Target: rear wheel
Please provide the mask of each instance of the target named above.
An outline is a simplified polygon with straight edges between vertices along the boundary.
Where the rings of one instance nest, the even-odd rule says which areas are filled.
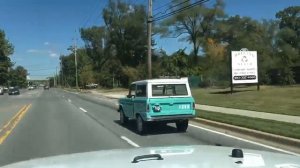
[[[176,122],[177,131],[180,132],[186,132],[188,125],[188,120],[181,120]]]
[[[140,115],[139,114],[136,120],[136,122],[137,132],[142,135],[146,133],[146,123],[145,123]]]
[[[120,113],[120,122],[123,126],[124,125],[128,122],[128,119],[125,115],[122,109],[121,109],[119,113]]]

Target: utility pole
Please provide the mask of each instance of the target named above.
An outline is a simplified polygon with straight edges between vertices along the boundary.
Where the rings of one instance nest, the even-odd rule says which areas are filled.
[[[78,89],[78,79],[77,64],[77,38],[75,38],[75,44],[74,48],[75,52],[74,50],[75,60],[75,71],[76,75],[75,73],[76,83],[76,89]]]
[[[148,36],[148,42],[147,46],[148,52],[148,78],[151,79],[152,77],[152,59],[151,61],[152,57],[152,50],[151,52],[152,48],[152,18],[153,20],[152,13],[152,0],[148,0],[148,17],[147,21],[148,31],[147,30]]]

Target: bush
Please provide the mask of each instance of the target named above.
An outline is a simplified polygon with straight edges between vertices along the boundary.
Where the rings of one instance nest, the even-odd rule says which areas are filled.
[[[122,85],[126,87],[128,87],[130,84],[131,83],[139,79],[139,73],[137,69],[131,67],[125,66],[127,67],[123,67],[122,70],[120,80]]]

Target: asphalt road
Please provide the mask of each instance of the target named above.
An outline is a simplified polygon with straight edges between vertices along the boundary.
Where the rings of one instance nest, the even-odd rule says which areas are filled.
[[[147,135],[141,136],[136,133],[134,123],[130,123],[125,127],[119,124],[119,113],[115,110],[101,103],[84,99],[79,95],[58,89],[45,90],[39,89],[29,91],[22,91],[20,96],[10,96],[6,95],[0,96],[0,166],[20,161],[56,155],[111,149],[158,146],[189,145],[201,144],[204,145],[217,145],[273,151],[272,149],[267,148],[238,139],[226,136],[201,128],[195,123],[191,123],[186,133],[177,133],[174,125],[160,126],[153,126]]]

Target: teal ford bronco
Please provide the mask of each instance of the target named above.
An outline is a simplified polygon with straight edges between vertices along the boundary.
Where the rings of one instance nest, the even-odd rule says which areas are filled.
[[[145,133],[149,122],[172,123],[176,123],[177,130],[181,132],[186,132],[188,125],[188,119],[195,117],[195,102],[192,96],[187,78],[181,78],[179,79],[155,79],[139,81],[133,82],[130,86],[129,90],[129,94],[124,98],[119,99],[119,104],[120,120],[121,124],[126,124],[130,120],[136,120],[137,133],[141,134]]]

